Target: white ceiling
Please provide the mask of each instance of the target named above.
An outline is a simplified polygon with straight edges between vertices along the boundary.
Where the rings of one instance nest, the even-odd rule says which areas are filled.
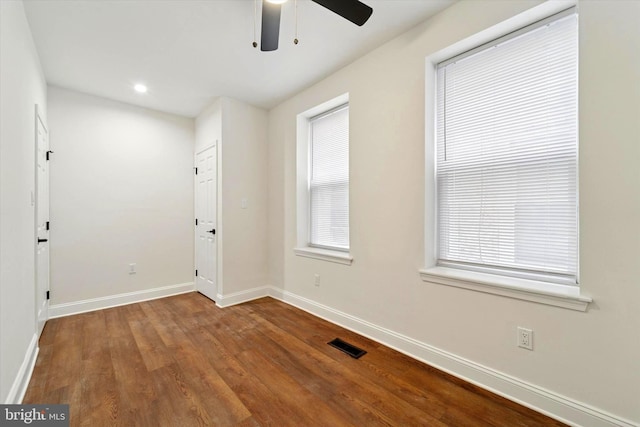
[[[276,52],[263,52],[252,47],[254,36],[254,0],[24,0],[25,8],[47,81],[51,84],[183,116],[194,117],[217,96],[228,96],[265,108],[270,108],[452,4],[454,0],[363,0],[374,9],[373,15],[363,27],[359,27],[308,0],[298,0],[298,46],[294,45],[294,1],[290,0],[282,8],[280,47]],[[137,82],[144,82],[150,91],[142,96],[131,89]],[[257,38],[260,34],[260,1],[258,1]]]

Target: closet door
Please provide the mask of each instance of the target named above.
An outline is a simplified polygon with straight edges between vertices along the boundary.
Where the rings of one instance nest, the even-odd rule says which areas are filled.
[[[217,237],[216,222],[217,202],[216,198],[217,190],[217,146],[215,145],[196,155],[196,188],[195,192],[196,228],[195,240],[196,244],[196,290],[214,301],[217,294],[216,269],[217,249]]]

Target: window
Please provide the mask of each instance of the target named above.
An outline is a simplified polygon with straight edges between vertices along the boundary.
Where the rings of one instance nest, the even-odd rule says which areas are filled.
[[[576,284],[577,270],[577,16],[572,13],[544,23],[439,64],[437,68],[437,119],[436,173],[438,217],[438,264],[567,284]]]
[[[333,249],[344,250],[349,250],[349,113],[347,104],[310,119],[310,172],[309,183],[310,223],[309,240],[310,246]]]
[[[578,119],[577,102],[578,94],[577,63],[578,49],[577,16],[574,9],[562,12],[437,64],[435,68],[435,234],[435,270],[456,274],[466,279],[480,277],[485,282],[494,280],[498,286],[513,287],[541,284],[537,289],[575,296],[578,291]],[[422,271],[423,279],[427,280],[428,271]]]
[[[353,262],[349,252],[349,113],[348,94],[344,94],[298,115],[297,130],[297,246],[294,250],[296,255],[349,265]]]

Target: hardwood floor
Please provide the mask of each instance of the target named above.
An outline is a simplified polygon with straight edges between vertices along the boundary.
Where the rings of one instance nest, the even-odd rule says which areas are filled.
[[[40,353],[23,403],[69,403],[71,426],[179,426],[222,425],[253,426],[378,426],[557,426],[563,424],[448,375],[386,347],[278,301],[266,298],[221,310],[197,292],[178,296],[51,320],[47,324],[40,341]],[[369,352],[357,360],[325,344],[337,336]]]

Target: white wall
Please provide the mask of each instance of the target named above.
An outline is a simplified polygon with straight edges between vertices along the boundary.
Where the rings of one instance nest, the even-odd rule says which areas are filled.
[[[193,171],[194,127],[193,120],[62,89],[50,86],[48,94],[51,148],[54,152],[51,168],[51,304],[55,305],[193,282],[194,255]],[[128,275],[129,263],[137,263],[137,274]]]
[[[206,108],[198,115],[195,121],[195,153],[198,153],[211,146],[222,139],[222,102],[220,98],[217,98]]]
[[[538,1],[466,1],[457,4],[269,111],[269,258],[271,283],[320,307],[336,310],[410,338],[419,344],[444,351],[496,373],[502,373],[543,397],[546,389],[560,402],[563,395],[578,403],[578,411],[596,410],[599,420],[612,416],[640,423],[640,339],[640,310],[636,309],[640,294],[640,175],[640,95],[639,90],[640,2],[580,1],[580,214],[581,288],[595,300],[586,313],[422,282],[417,271],[424,266],[424,149],[425,57],[536,5]],[[292,252],[296,242],[296,114],[346,92],[350,94],[350,150],[351,172],[350,202],[352,267],[299,257]],[[516,328],[519,324],[535,331],[535,350],[530,352],[516,347]],[[321,287],[314,287],[314,273],[321,274]]]
[[[267,114],[264,110],[230,98],[223,98],[222,124],[223,128],[222,147],[222,215],[223,222],[222,237],[224,266],[222,290],[223,296],[266,285],[268,281],[267,246],[267,207],[268,197],[267,174]],[[241,200],[247,198],[247,209],[241,209]]]
[[[0,402],[16,403],[16,387],[21,366],[36,332],[35,313],[35,282],[34,253],[35,231],[34,208],[31,203],[31,195],[35,190],[35,104],[39,105],[41,114],[46,118],[46,85],[21,1],[0,1],[0,211]]]
[[[219,304],[226,305],[225,298],[268,284],[267,239],[268,234],[267,225],[267,111],[230,98],[223,97],[213,101],[196,119],[196,152],[200,151],[218,140],[218,202],[218,243],[219,247],[218,280]],[[247,209],[242,209],[242,199],[247,199]]]

